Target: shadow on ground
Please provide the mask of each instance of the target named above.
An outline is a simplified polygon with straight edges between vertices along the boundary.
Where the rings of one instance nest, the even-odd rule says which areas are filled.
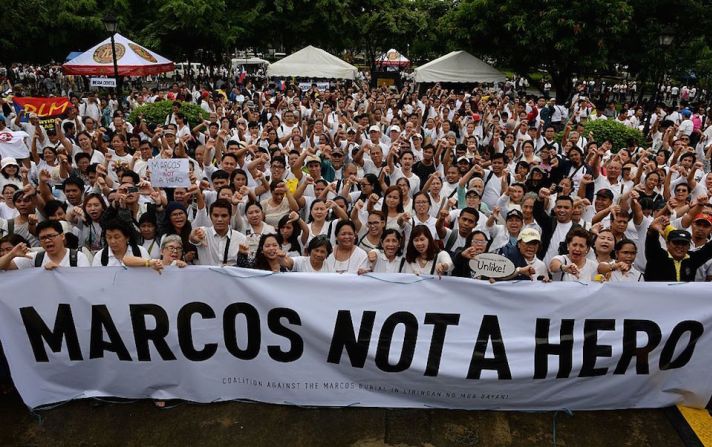
[[[181,403],[171,409],[159,409],[150,401],[111,403],[93,400],[78,401],[40,412],[38,417],[25,408],[16,393],[0,397],[0,446],[78,446],[231,446],[351,446],[356,447],[405,446],[554,446],[553,413],[529,413],[433,410],[397,410],[357,408],[317,409],[246,403],[220,403],[205,405]],[[636,411],[576,412],[571,416],[560,412],[556,414],[556,446],[658,446],[675,447],[683,445],[661,409]]]

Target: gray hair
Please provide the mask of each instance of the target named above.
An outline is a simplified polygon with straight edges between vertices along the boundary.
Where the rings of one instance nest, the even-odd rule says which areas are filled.
[[[183,244],[180,236],[174,234],[172,235],[168,235],[164,237],[161,243],[161,249],[165,249],[168,244],[172,243],[176,243],[180,245],[182,247]]]

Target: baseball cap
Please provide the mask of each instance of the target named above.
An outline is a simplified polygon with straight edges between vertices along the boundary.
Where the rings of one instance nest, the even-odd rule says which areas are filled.
[[[331,154],[338,153],[343,155],[343,151],[341,147],[339,146],[335,147],[334,147],[331,152],[333,153]]]
[[[307,165],[310,163],[314,162],[321,163],[321,162],[320,158],[314,155],[308,155],[305,159],[305,165]]]
[[[525,228],[519,233],[518,240],[528,243],[534,241],[541,241],[541,237],[539,231],[533,228]]]
[[[685,117],[689,117],[693,114],[692,113],[689,109],[685,109],[680,113]]]
[[[347,133],[354,133],[355,135],[356,131],[353,127],[349,127],[347,130]]]
[[[33,112],[31,112],[30,114],[29,112],[28,118],[31,119],[38,118],[38,117],[37,113]]]
[[[379,132],[381,131],[380,127],[377,125],[373,125],[369,127],[369,132],[375,132],[373,131]]]
[[[413,134],[411,138],[414,138],[423,139],[423,136],[419,133],[417,132]]]
[[[6,166],[10,165],[14,165],[19,167],[19,165],[15,157],[4,157],[0,162],[0,169],[4,169]]]
[[[511,218],[516,218],[523,219],[523,214],[520,210],[516,209],[509,210],[506,216],[506,220],[508,220]]]
[[[712,225],[712,216],[707,214],[699,213],[694,217],[694,218],[693,222],[704,221],[711,225]]]
[[[163,133],[165,134],[163,135],[175,135],[175,131],[172,129],[164,129]]]
[[[459,163],[463,161],[468,163],[469,165],[470,161],[467,157],[463,156],[457,159],[457,163]]]
[[[691,243],[691,237],[690,233],[685,230],[676,229],[669,232],[667,236],[667,242],[684,242]]]
[[[476,189],[472,188],[467,191],[466,196],[473,195],[478,195],[476,196],[480,197],[480,194]]]
[[[614,196],[611,190],[607,188],[603,188],[603,189],[598,190],[595,195],[598,196],[604,197],[613,200]]]

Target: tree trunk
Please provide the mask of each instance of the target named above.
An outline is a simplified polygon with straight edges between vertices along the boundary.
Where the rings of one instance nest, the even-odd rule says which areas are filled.
[[[571,77],[569,73],[564,73],[553,71],[549,71],[552,81],[552,85],[556,92],[556,99],[558,104],[564,104],[568,100],[572,90]]]

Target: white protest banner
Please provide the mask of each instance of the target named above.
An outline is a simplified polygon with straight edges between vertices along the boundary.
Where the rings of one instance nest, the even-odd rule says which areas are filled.
[[[151,185],[154,187],[173,188],[178,187],[190,187],[189,170],[189,159],[178,159],[174,158],[170,159],[155,158],[148,161],[148,168],[150,172]]]
[[[93,87],[109,87],[114,88],[117,86],[116,79],[114,78],[100,78],[92,77],[94,78],[90,78],[90,86]]]
[[[125,398],[181,399],[202,402],[242,399],[294,405],[532,410],[583,410],[660,407],[678,404],[704,408],[712,393],[712,307],[709,284],[593,283],[495,283],[459,278],[434,278],[403,275],[272,274],[252,270],[204,267],[168,268],[160,275],[148,268],[95,268],[31,269],[2,274],[4,293],[0,299],[0,336],[16,387],[30,408],[81,397],[114,396]]]
[[[468,262],[476,276],[485,276],[491,278],[505,278],[511,276],[515,270],[514,264],[506,257],[493,253],[483,253]]]
[[[24,140],[30,136],[24,131],[11,132],[13,131],[4,131],[0,133],[0,158],[13,157],[17,159],[21,159],[29,157],[29,150]]]

